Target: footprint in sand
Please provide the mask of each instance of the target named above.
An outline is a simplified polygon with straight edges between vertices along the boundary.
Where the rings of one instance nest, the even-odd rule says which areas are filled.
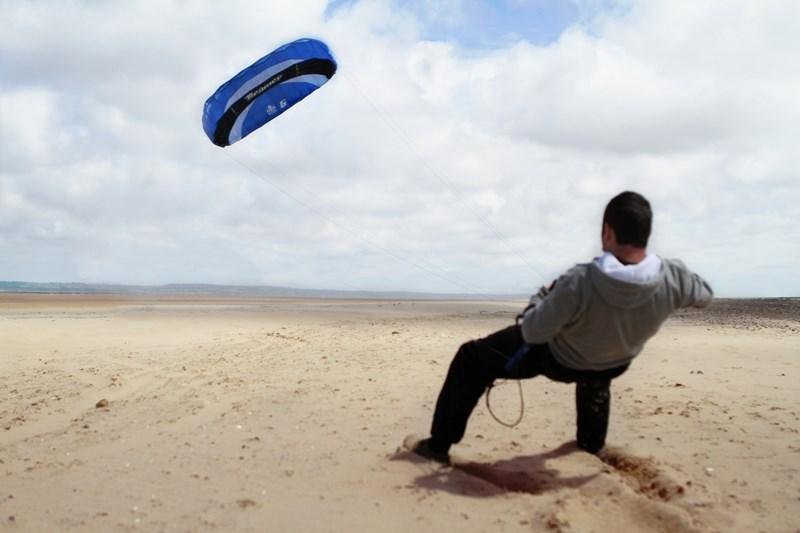
[[[636,490],[649,498],[664,501],[670,501],[685,494],[684,487],[659,470],[654,459],[633,456],[617,448],[607,447],[598,454],[598,458],[617,472]]]

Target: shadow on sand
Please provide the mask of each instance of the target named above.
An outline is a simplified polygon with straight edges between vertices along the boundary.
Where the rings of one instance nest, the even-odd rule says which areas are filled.
[[[414,483],[421,488],[477,497],[489,497],[508,492],[518,492],[538,494],[563,488],[576,488],[596,477],[599,473],[582,476],[561,477],[559,470],[545,466],[548,460],[576,453],[585,453],[572,441],[563,444],[557,448],[541,454],[522,456],[490,463],[453,461],[452,468],[442,467],[433,472],[415,478]],[[428,462],[409,451],[396,453],[393,460],[406,460],[414,462]]]

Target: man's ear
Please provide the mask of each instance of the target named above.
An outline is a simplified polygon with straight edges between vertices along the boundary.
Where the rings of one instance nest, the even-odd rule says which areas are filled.
[[[602,241],[604,246],[614,244],[616,241],[616,237],[615,233],[613,229],[609,224],[604,222],[602,228]]]

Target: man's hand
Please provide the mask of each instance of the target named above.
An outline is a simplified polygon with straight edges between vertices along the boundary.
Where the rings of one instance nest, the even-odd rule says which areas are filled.
[[[553,280],[549,286],[550,287],[541,286],[537,293],[531,296],[529,303],[529,306],[534,306],[536,305],[546,298],[549,293],[555,288],[557,280]]]
[[[545,297],[549,294],[550,291],[551,290],[542,285],[536,293],[531,296],[529,302],[529,306],[534,306],[543,301]]]
[[[553,280],[549,287],[541,286],[537,292],[530,297],[529,303],[527,307],[523,310],[521,314],[517,315],[516,319],[517,325],[523,319],[526,312],[531,309],[534,308],[546,298],[548,294],[552,291],[556,284],[556,280]]]

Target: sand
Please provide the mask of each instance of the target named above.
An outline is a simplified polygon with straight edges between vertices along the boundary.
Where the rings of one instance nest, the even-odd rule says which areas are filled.
[[[407,434],[427,432],[436,396],[451,357],[461,343],[508,325],[523,302],[429,302],[168,298],[131,300],[109,297],[0,295],[0,531],[529,531],[584,532],[686,531],[797,532],[800,525],[800,302],[788,300],[788,311],[769,312],[770,303],[721,302],[705,313],[683,313],[666,324],[627,373],[614,382],[609,445],[600,458],[575,449],[573,387],[537,378],[523,382],[525,409],[523,423],[511,430],[495,423],[482,401],[472,417],[465,440],[452,450],[455,468],[423,462],[400,447]],[[520,407],[515,383],[496,386],[491,401],[498,417],[513,421]]]

